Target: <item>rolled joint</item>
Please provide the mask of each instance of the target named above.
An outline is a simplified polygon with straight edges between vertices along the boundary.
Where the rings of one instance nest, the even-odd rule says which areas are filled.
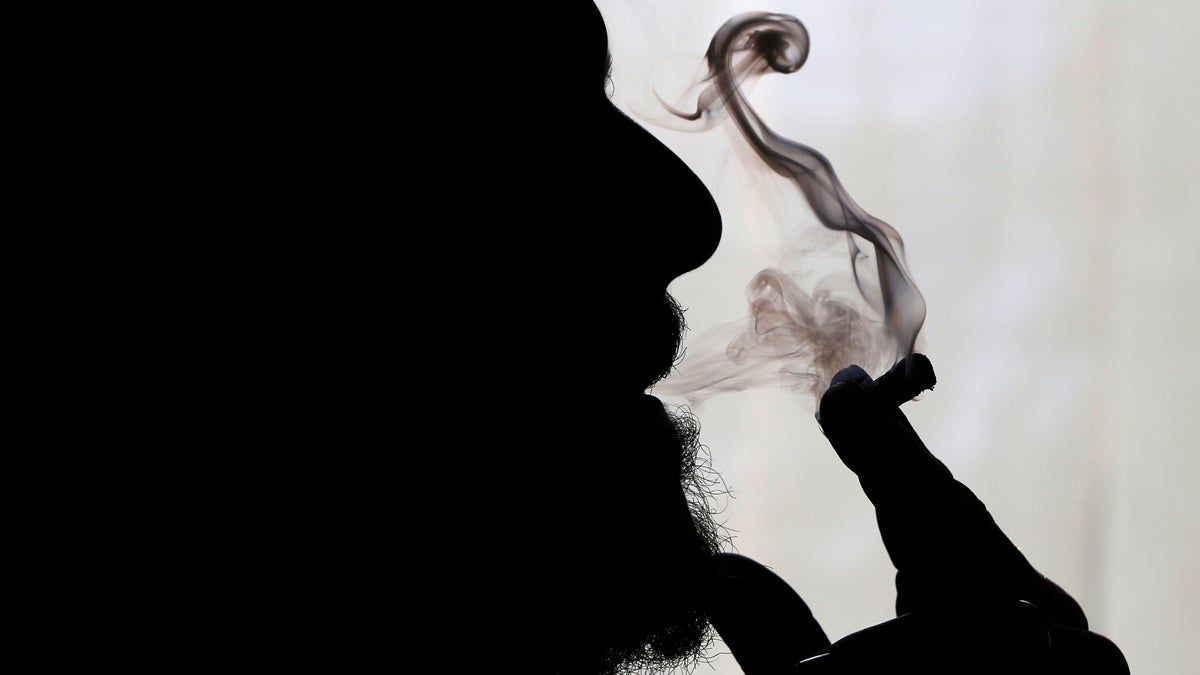
[[[843,382],[851,381],[857,384],[865,397],[881,405],[898,407],[928,389],[933,389],[936,383],[936,377],[931,363],[925,355],[917,353],[903,358],[882,375],[873,379],[864,369],[857,365],[848,366],[837,373],[832,379],[827,393]],[[821,423],[821,412],[819,408],[816,413],[817,422]]]
[[[886,372],[863,386],[864,391],[883,403],[898,406],[916,397],[925,390],[933,389],[936,383],[936,376],[930,361],[924,354],[914,353],[900,360]]]

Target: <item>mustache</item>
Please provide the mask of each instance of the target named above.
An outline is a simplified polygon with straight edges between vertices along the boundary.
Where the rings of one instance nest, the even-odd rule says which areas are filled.
[[[688,328],[685,316],[686,310],[675,297],[665,291],[646,312],[643,322],[641,338],[653,336],[655,341],[646,343],[647,360],[643,369],[647,380],[647,387],[653,386],[671,375],[684,356],[684,341]]]

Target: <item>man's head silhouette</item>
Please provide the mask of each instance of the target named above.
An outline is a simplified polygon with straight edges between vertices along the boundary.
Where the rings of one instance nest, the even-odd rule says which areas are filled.
[[[668,374],[678,357],[684,330],[683,310],[667,291],[672,280],[700,265],[714,253],[721,231],[720,213],[704,184],[674,153],[615,106],[608,96],[610,60],[604,19],[592,2],[571,1],[548,8],[504,5],[488,15],[494,37],[476,65],[484,80],[471,80],[468,127],[461,132],[477,152],[467,161],[489,197],[455,205],[456,221],[473,224],[459,248],[471,262],[462,268],[480,283],[464,306],[474,335],[461,335],[473,385],[485,390],[477,413],[490,421],[480,449],[496,472],[480,471],[481,490],[500,490],[496,504],[514,516],[497,539],[505,561],[479,563],[505,572],[487,589],[523,611],[504,620],[537,643],[521,654],[539,672],[601,672],[625,666],[678,664],[699,657],[711,633],[699,604],[700,578],[723,538],[708,499],[708,476],[692,417],[667,408],[645,391]]]

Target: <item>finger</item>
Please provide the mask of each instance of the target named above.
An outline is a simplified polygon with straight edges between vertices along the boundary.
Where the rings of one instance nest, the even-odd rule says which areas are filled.
[[[930,481],[948,478],[950,473],[929,451],[903,415],[895,405],[875,395],[860,384],[860,379],[850,376],[830,387],[822,397],[820,405],[821,416],[818,420],[822,430],[844,463],[862,479],[882,489],[907,485],[914,488]]]
[[[855,473],[860,475],[876,462],[872,454],[884,444],[876,430],[879,421],[866,421],[867,417],[878,418],[879,414],[868,399],[862,386],[852,374],[831,386],[821,398],[819,422],[821,429],[845,465]]]
[[[1088,621],[1082,608],[1074,598],[1057,584],[1048,578],[1036,572],[1022,588],[1024,599],[1036,606],[1047,616],[1065,627],[1086,630],[1088,626]]]
[[[1128,663],[1121,650],[1109,639],[1097,633],[1082,629],[1051,625],[1048,630],[1050,646],[1047,659],[1049,667],[1045,671],[1055,673],[1086,673],[1090,675],[1129,675],[1130,671]]]
[[[856,364],[853,364],[837,372],[831,380],[830,387],[845,381],[853,381],[864,387],[868,386],[872,381],[871,376],[861,367]]]

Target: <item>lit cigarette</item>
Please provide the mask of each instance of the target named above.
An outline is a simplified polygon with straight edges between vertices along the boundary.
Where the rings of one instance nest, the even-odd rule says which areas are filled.
[[[864,386],[864,390],[884,403],[898,406],[914,398],[926,389],[933,389],[936,383],[936,376],[930,361],[924,354],[916,353],[902,359],[885,373]]]

